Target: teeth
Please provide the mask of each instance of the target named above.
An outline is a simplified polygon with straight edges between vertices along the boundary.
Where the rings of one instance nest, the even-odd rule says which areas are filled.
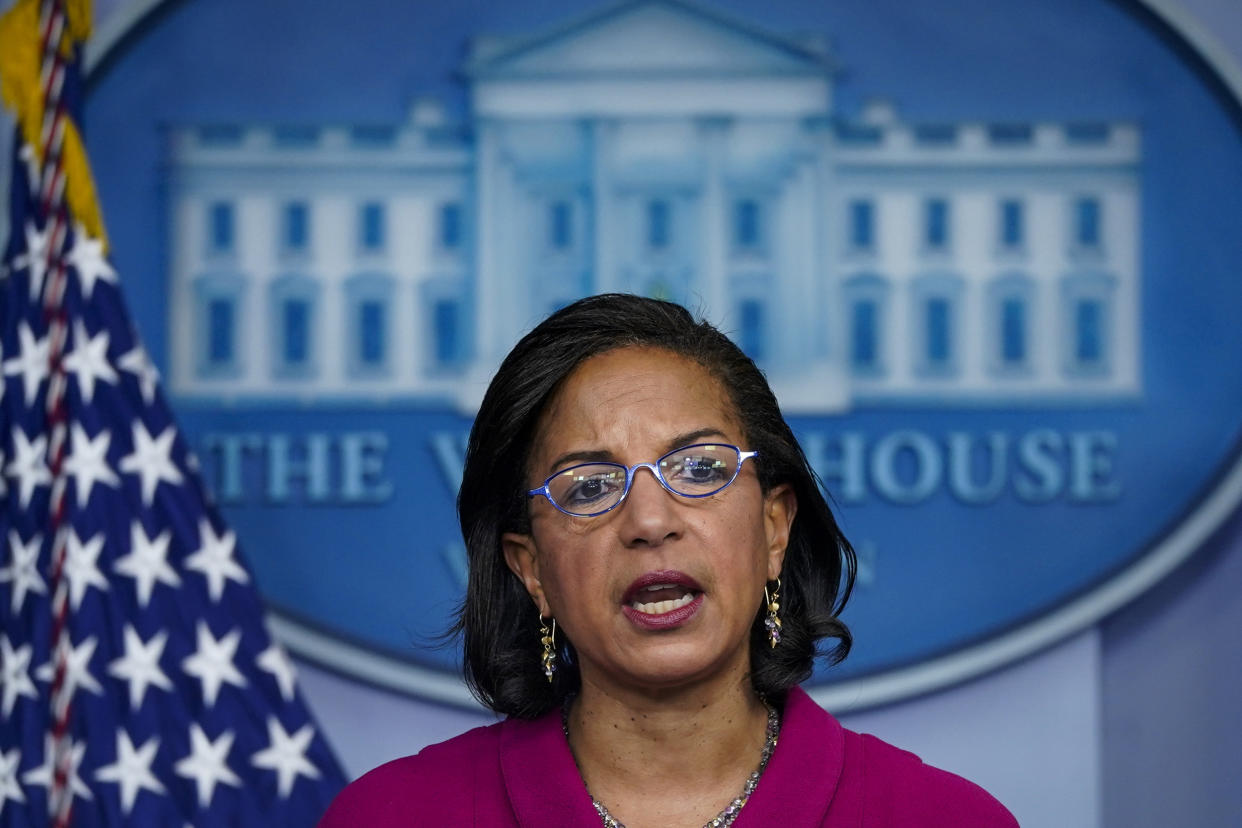
[[[670,600],[648,603],[634,602],[631,606],[636,610],[644,614],[653,615],[657,615],[667,613],[687,605],[693,601],[695,597],[693,594],[688,593],[681,598],[674,600]]]

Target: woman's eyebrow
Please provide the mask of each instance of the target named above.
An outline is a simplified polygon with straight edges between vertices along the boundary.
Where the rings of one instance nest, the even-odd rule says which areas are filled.
[[[549,466],[549,471],[553,473],[558,469],[571,462],[616,462],[611,452],[603,450],[584,450],[568,452],[557,457]]]
[[[570,463],[611,462],[618,462],[610,451],[598,449],[593,450],[583,450],[567,452],[555,458],[548,468],[549,473],[554,473],[560,468]],[[665,452],[674,450],[700,441],[706,437],[726,437],[725,433],[716,427],[706,427],[679,434],[665,443]]]
[[[712,427],[707,427],[680,434],[670,440],[665,446],[666,452],[690,445],[700,442],[706,437],[716,437],[727,438],[726,434],[718,428]]]

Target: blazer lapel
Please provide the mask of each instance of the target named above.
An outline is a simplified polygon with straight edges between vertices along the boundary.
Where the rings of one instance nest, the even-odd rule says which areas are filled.
[[[506,791],[519,825],[530,828],[580,828],[597,824],[599,820],[568,746],[561,727],[561,712],[559,708],[534,721],[509,719],[503,723],[500,736],[500,760]]]
[[[847,825],[846,821],[828,823],[826,819],[840,783],[844,764],[845,732],[837,720],[824,711],[800,688],[796,687],[788,693],[777,746],[755,791],[735,822],[736,828],[771,826],[796,826]]]

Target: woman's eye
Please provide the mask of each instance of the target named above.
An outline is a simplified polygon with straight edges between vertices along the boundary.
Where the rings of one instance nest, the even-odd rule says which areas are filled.
[[[610,495],[615,489],[614,475],[602,475],[581,478],[572,485],[565,494],[565,499],[568,503],[579,504],[585,504],[593,502]]]
[[[717,457],[691,457],[680,458],[673,468],[673,473],[676,478],[687,482],[700,483],[709,483],[722,479],[725,470],[724,465]]]

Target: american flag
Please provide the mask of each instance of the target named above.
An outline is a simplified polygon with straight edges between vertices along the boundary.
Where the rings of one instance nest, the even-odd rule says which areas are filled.
[[[158,375],[128,315],[113,267],[74,112],[80,89],[77,60],[89,23],[89,2],[58,0],[19,0],[0,20],[0,69],[5,97],[17,117],[10,199],[10,235],[0,274],[0,669],[0,826],[297,826],[314,824],[344,779],[301,697],[287,656],[265,629],[263,606],[232,531],[222,522],[197,472],[196,462],[161,393]]]

